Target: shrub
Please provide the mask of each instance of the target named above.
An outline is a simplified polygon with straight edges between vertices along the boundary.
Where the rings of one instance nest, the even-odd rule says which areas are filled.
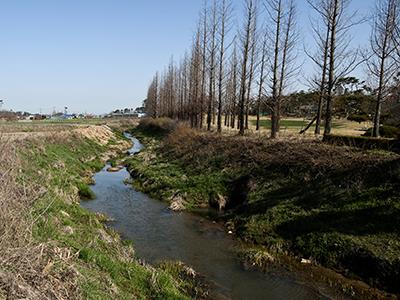
[[[370,120],[370,117],[368,115],[364,114],[354,114],[350,115],[347,119],[350,121],[352,121],[360,123],[365,122]]]
[[[146,118],[141,120],[138,126],[138,129],[155,135],[165,135],[171,132],[177,127],[177,123],[176,121],[169,118]]]
[[[328,135],[324,137],[324,142],[329,144],[333,144],[339,146],[347,146],[354,147],[366,150],[378,149],[382,150],[398,152],[399,148],[398,144],[395,140],[386,138],[376,138],[369,136],[344,136]]]
[[[380,128],[380,133],[381,137],[390,138],[398,138],[400,135],[400,128],[394,127],[395,126],[382,125]],[[364,135],[365,136],[372,136],[372,134],[373,128],[369,128]]]
[[[82,199],[91,200],[95,199],[95,194],[90,188],[88,185],[82,182],[81,182],[77,184],[78,190],[79,195]]]
[[[102,170],[104,166],[104,165],[100,159],[98,158],[95,159],[91,161],[85,163],[88,165],[89,169],[90,168],[96,172],[98,172]]]

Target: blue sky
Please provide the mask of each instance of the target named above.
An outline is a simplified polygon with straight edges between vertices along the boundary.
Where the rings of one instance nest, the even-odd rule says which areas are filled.
[[[153,74],[158,70],[162,70],[172,55],[178,59],[190,45],[199,10],[202,5],[202,0],[9,0],[0,0],[0,99],[4,99],[8,109],[47,113],[68,106],[71,112],[85,112],[104,113],[116,108],[137,107],[145,97],[148,84]],[[304,0],[297,0],[299,9],[299,22],[302,32],[306,33],[309,24],[308,18],[309,12]],[[365,44],[369,29],[367,23],[354,30],[354,45]],[[353,0],[352,6],[364,14],[372,7],[374,0]],[[309,62],[304,62],[304,73],[312,72]],[[235,0],[236,9],[240,12],[242,0]],[[306,45],[310,42],[306,34],[301,38]]]

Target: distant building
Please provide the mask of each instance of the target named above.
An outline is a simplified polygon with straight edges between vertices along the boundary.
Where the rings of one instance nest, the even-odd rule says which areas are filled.
[[[132,108],[127,108],[123,109],[118,109],[104,116],[104,117],[109,118],[131,118],[138,117],[138,115],[136,111]]]
[[[16,113],[11,111],[0,111],[0,120],[3,121],[13,121],[18,120],[18,117]]]
[[[59,113],[53,113],[50,118],[53,120],[69,120],[76,119],[79,117],[75,114],[71,114],[58,112]]]
[[[141,118],[146,117],[145,108],[143,107],[139,107],[135,109],[131,108],[119,109],[117,109],[108,114],[107,114],[102,117],[107,118]]]
[[[146,111],[144,106],[140,107],[137,107],[135,110],[136,113],[140,114],[144,114]]]

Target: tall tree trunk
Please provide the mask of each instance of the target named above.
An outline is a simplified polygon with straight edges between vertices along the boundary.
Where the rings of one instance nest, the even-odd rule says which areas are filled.
[[[200,117],[199,124],[199,128],[201,129],[203,128],[204,120],[204,106],[206,99],[206,79],[207,57],[207,42],[208,44],[207,36],[207,32],[208,28],[207,23],[207,5],[206,0],[205,0],[204,5],[202,19],[203,17],[202,39],[202,65],[201,86],[201,97],[199,111]]]
[[[272,93],[272,97],[273,105],[272,103],[271,126],[271,138],[275,138],[277,137],[279,118],[280,111],[280,107],[279,103],[280,101],[279,97],[278,84],[279,86],[278,79],[279,58],[280,44],[281,23],[282,7],[282,0],[279,0],[278,3],[276,21],[274,52],[273,74]]]
[[[255,62],[256,46],[256,37],[257,25],[256,21],[254,21],[252,30],[251,41],[252,46],[250,58],[250,66],[248,82],[246,101],[246,108],[245,125],[245,129],[249,129],[249,114],[251,98],[251,92],[254,74]]]
[[[220,134],[222,130],[222,111],[223,89],[224,67],[225,44],[225,34],[227,17],[227,6],[226,1],[228,0],[222,0],[221,13],[220,19],[221,23],[220,31],[220,47],[219,64],[219,68],[218,91],[218,111],[217,130]]]
[[[263,95],[264,77],[265,68],[267,51],[267,30],[266,33],[264,37],[262,48],[261,61],[260,72],[259,85],[257,101],[256,122],[256,130],[259,131],[260,129],[260,123],[261,103]]]
[[[327,30],[326,35],[324,46],[323,62],[322,71],[322,75],[320,85],[318,104],[318,108],[317,112],[316,123],[315,134],[318,135],[321,133],[321,128],[322,112],[326,89],[326,81],[327,63],[328,59],[329,43],[330,27],[330,23],[328,22]]]
[[[240,84],[240,88],[239,107],[238,120],[239,134],[244,136],[245,130],[245,113],[246,93],[247,73],[248,75],[247,67],[249,56],[250,45],[252,25],[254,17],[254,5],[253,0],[248,0],[246,10],[247,8],[247,16],[246,25],[244,31],[243,42],[242,59],[241,64],[242,62],[242,67]]]
[[[216,6],[216,1],[214,1],[212,12],[211,36],[210,45],[210,57],[209,88],[209,93],[207,113],[207,130],[210,131],[214,113],[213,115],[215,96],[215,66],[216,34],[217,27]]]
[[[376,105],[374,117],[374,125],[372,135],[373,133],[373,137],[380,137],[380,121],[382,102],[384,85],[385,67],[385,55],[382,55],[380,65],[379,83],[376,101]],[[381,51],[386,54],[386,50],[384,45],[384,49]]]
[[[336,34],[339,0],[333,0],[334,2],[333,13],[331,25],[329,56],[329,74],[328,85],[326,106],[325,123],[324,136],[328,136],[331,132],[332,126],[333,102],[334,98],[334,94],[335,68],[335,61],[336,39]]]
[[[287,70],[287,61],[289,53],[291,40],[291,35],[294,24],[294,7],[293,0],[291,0],[289,10],[287,17],[285,35],[283,44],[282,55],[281,67],[280,74],[278,94],[278,99],[277,112],[275,116],[276,118],[276,124],[275,129],[278,134],[280,130],[281,108],[282,104],[283,92],[286,82]]]

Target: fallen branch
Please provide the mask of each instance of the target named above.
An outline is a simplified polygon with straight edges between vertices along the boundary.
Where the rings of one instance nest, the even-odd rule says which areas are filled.
[[[317,116],[315,116],[312,120],[304,129],[299,132],[299,134],[304,134],[314,123],[317,119]]]

